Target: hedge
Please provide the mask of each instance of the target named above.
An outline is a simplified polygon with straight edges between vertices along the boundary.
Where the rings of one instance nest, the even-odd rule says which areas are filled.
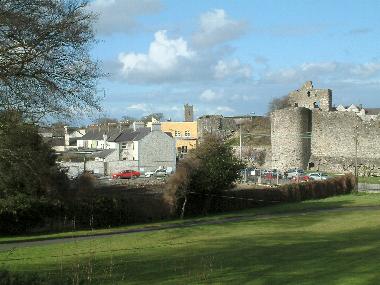
[[[356,184],[355,178],[351,173],[347,175],[336,177],[326,180],[287,184],[275,188],[261,189],[257,189],[231,190],[223,191],[213,194],[195,193],[193,192],[188,195],[188,200],[185,215],[195,215],[245,209],[261,206],[277,204],[287,202],[298,202],[306,200],[325,198],[337,195],[348,194],[354,191]],[[181,205],[181,200],[177,205]]]

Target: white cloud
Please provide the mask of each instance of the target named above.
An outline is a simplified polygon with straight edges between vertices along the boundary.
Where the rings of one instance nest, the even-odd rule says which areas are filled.
[[[365,77],[367,78],[375,75],[380,73],[380,62],[370,62],[368,63],[360,64],[352,67],[350,71],[352,75],[356,75],[361,77]]]
[[[145,112],[147,112],[149,108],[150,107],[146,105],[148,104],[140,103],[136,103],[138,104],[133,104],[127,107],[127,109],[140,111]]]
[[[232,108],[227,106],[217,106],[216,110],[218,111],[216,112],[219,112],[223,114],[224,113],[232,113],[236,111]]]
[[[210,89],[207,89],[203,91],[200,96],[199,95],[200,100],[205,101],[213,101],[221,99],[223,96],[221,94],[217,94],[217,93]]]
[[[119,61],[123,64],[122,72],[125,78],[135,82],[148,80],[149,81],[153,81],[167,78],[171,76],[175,78],[181,64],[185,61],[191,60],[196,54],[195,52],[189,49],[186,41],[181,38],[175,39],[168,39],[166,31],[157,31],[154,36],[154,40],[150,45],[149,50],[147,54],[135,53],[123,53],[119,54]]]
[[[142,25],[136,22],[136,18],[143,15],[158,13],[162,8],[161,2],[158,0],[96,0],[89,3],[89,9],[96,14],[98,18],[95,24],[95,29],[98,33],[107,35],[114,33],[127,33],[132,32],[139,28],[140,30]]]
[[[147,53],[133,53],[135,52],[120,53],[118,59],[120,64],[122,65],[121,70],[122,78],[130,83],[143,84],[176,82],[205,81],[233,79],[245,79],[251,76],[251,69],[249,65],[245,65],[234,59],[228,61],[223,59],[227,55],[224,49],[218,50],[194,50],[189,47],[187,41],[182,38],[169,38],[166,31],[157,31],[154,36],[154,40],[151,42]]]
[[[212,46],[229,41],[235,39],[239,37],[246,32],[247,28],[247,23],[240,21],[231,20],[223,9],[215,9],[215,10],[202,14],[200,17],[199,29],[193,36],[193,42],[195,46],[203,47],[207,47]]]
[[[265,73],[262,77],[262,81],[274,83],[282,83],[301,82],[307,80],[318,80],[327,82],[360,82],[360,80],[365,80],[362,82],[372,82],[367,79],[379,79],[380,75],[380,63],[377,61],[360,64],[337,62],[328,62],[304,63],[294,67],[282,69]]]
[[[214,75],[216,79],[223,79],[232,75],[237,76],[241,78],[250,78],[252,75],[252,70],[250,66],[246,65],[242,65],[239,60],[235,59],[230,61],[219,60],[215,67],[214,68]]]

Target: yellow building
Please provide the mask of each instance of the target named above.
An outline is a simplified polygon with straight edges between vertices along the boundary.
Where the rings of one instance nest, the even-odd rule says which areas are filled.
[[[181,157],[185,154],[190,150],[196,148],[197,144],[198,136],[197,121],[189,122],[174,122],[168,121],[170,122],[161,122],[161,130],[165,132],[170,132],[176,141],[177,155]]]

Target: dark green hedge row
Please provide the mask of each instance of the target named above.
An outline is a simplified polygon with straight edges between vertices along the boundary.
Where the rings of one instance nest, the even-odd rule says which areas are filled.
[[[168,218],[170,215],[169,207],[163,202],[161,198],[151,195],[142,195],[135,197],[108,197],[100,195],[96,196],[83,198],[76,198],[71,201],[42,199],[38,199],[25,196],[10,197],[6,199],[0,199],[0,234],[19,234],[31,232],[53,231],[79,229],[86,229],[116,226],[142,222],[148,222]]]
[[[212,194],[191,193],[188,198],[186,210],[186,215],[195,215],[245,209],[255,207],[288,202],[297,202],[305,200],[325,198],[327,197],[351,193],[355,189],[356,183],[355,177],[351,174],[346,175],[328,179],[330,180],[287,184],[275,188],[261,189],[231,190]]]

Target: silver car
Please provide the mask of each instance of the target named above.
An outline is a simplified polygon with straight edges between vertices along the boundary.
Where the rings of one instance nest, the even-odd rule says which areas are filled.
[[[309,179],[315,180],[319,180],[319,181],[323,180],[327,180],[327,179],[331,178],[331,177],[324,173],[318,172],[314,172],[316,173],[311,173],[307,175],[311,178]]]

